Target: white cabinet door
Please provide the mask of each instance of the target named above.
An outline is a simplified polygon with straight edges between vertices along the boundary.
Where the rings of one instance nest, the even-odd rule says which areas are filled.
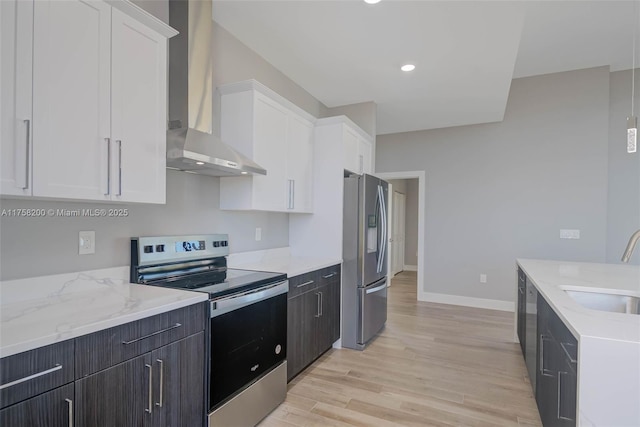
[[[372,144],[368,141],[362,138],[359,138],[358,145],[359,150],[359,154],[358,159],[361,173],[365,173],[370,174],[373,172],[372,157]]]
[[[20,0],[2,0],[0,6],[0,193],[8,195],[31,195],[31,158],[32,100],[32,54],[33,20],[33,2]]]
[[[113,200],[155,203],[165,203],[166,159],[166,65],[167,45],[166,38],[118,10],[114,9],[112,13],[112,23],[111,132],[112,142],[111,171]]]
[[[254,160],[267,171],[267,175],[253,175],[253,203],[255,210],[282,211],[286,210],[287,197],[286,164],[288,113],[286,109],[263,95],[256,92],[254,110]]]
[[[343,136],[343,153],[344,169],[345,169],[351,172],[361,174],[362,172],[359,156],[359,135],[349,128],[344,125]]]
[[[111,7],[106,3],[94,1],[74,1],[40,0],[35,2],[34,13],[33,125],[33,195],[38,196],[81,199],[106,200],[110,198],[108,193],[114,189],[107,186],[108,142],[110,135],[110,47]]]
[[[314,128],[312,123],[291,113],[289,116],[288,139],[287,172],[287,177],[289,188],[287,195],[287,209],[292,212],[312,212],[313,196],[313,158]]]

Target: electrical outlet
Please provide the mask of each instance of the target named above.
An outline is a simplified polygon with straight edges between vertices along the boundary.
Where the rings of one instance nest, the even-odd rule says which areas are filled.
[[[79,255],[94,254],[95,252],[95,231],[79,231]]]
[[[255,230],[255,241],[261,241],[262,229],[259,227],[258,226]]]
[[[560,232],[560,239],[580,239],[580,230],[578,229],[561,229]]]
[[[480,274],[480,283],[487,283],[487,275],[485,274]]]

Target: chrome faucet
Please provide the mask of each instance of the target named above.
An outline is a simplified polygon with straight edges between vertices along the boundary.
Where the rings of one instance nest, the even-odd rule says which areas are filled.
[[[629,262],[634,250],[637,243],[640,238],[640,229],[639,229],[631,235],[631,236],[628,243],[623,255],[621,259],[621,261],[626,263]]]

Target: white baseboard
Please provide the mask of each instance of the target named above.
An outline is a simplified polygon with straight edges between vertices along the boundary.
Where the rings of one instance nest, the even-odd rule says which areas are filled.
[[[487,299],[444,294],[424,292],[419,297],[420,301],[439,303],[488,309],[511,312],[515,312],[515,306],[513,302],[507,301]]]
[[[404,271],[417,271],[417,265],[404,265],[403,268]]]

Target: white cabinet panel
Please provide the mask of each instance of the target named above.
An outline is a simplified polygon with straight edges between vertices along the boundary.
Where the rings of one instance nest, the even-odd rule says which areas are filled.
[[[267,170],[267,175],[257,175],[253,177],[253,204],[263,210],[276,211],[283,211],[286,207],[286,178],[285,157],[287,142],[287,110],[263,96],[256,94],[254,115],[254,159],[260,165]]]
[[[293,212],[312,212],[313,206],[313,154],[314,128],[313,123],[292,114],[289,117],[289,128],[287,158],[287,177],[288,183],[291,187],[288,193],[289,199],[287,202],[287,209]]]
[[[20,0],[2,0],[0,6],[0,193],[8,195],[31,195],[31,157],[29,152],[31,148],[32,108],[32,51],[33,29],[33,2]]]
[[[254,81],[248,81],[221,87],[221,133],[222,139],[266,169],[267,176],[258,175],[235,177],[222,177],[220,183],[220,208],[228,210],[259,210],[296,213],[312,211],[313,185],[313,169],[314,119],[269,89]]]
[[[372,157],[372,144],[368,141],[362,138],[359,138],[358,145],[359,151],[360,173],[365,173],[370,174],[373,172]]]
[[[343,132],[343,153],[344,169],[345,169],[351,172],[360,174],[362,173],[361,164],[359,156],[359,137],[357,133],[345,126]]]
[[[35,1],[34,15],[33,130],[33,196],[103,200],[107,199],[107,139],[110,135],[110,41],[111,7],[102,2],[64,1]]]
[[[165,203],[166,157],[165,119],[166,115],[166,63],[167,47],[166,38],[114,8],[112,16],[112,84],[111,135],[113,143],[112,158],[112,178],[114,200],[159,203]]]

